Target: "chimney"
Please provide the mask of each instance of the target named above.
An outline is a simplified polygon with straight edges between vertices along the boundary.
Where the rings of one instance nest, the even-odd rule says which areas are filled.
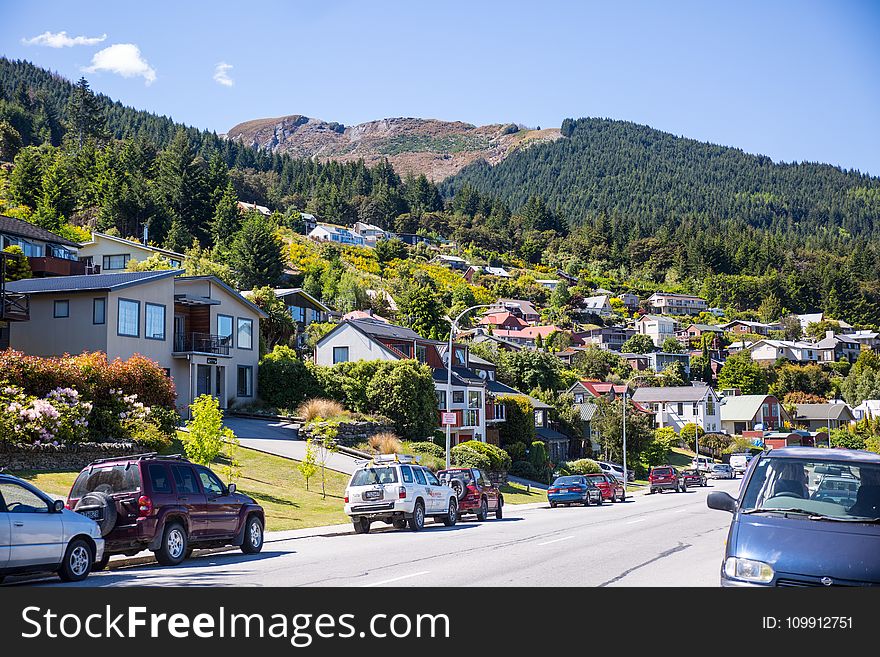
[[[825,333],[825,335],[826,339],[830,339],[834,337],[834,335],[835,335],[833,330],[827,330]]]

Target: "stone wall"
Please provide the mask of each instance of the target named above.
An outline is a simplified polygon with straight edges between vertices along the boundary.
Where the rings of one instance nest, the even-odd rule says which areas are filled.
[[[390,423],[375,421],[352,421],[338,424],[338,430],[337,443],[342,446],[353,447],[367,440],[373,435],[384,432],[394,432],[394,426]],[[314,437],[313,433],[308,425],[303,425],[299,432],[301,437],[305,440]]]
[[[0,468],[10,472],[22,470],[80,470],[91,462],[98,459],[142,453],[148,451],[132,442],[122,442],[120,443],[85,443],[74,445],[54,446],[50,445],[30,446],[12,446],[0,444]]]

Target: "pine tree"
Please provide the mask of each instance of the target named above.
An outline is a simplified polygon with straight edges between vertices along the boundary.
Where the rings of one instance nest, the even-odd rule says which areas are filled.
[[[14,203],[35,209],[38,201],[42,194],[43,165],[43,157],[41,152],[33,147],[26,147],[19,152],[14,161],[14,167],[9,178],[9,190],[10,198]]]
[[[42,183],[42,193],[38,201],[34,221],[42,227],[53,232],[58,231],[74,208],[74,199],[71,192],[71,181],[67,169],[67,162],[61,157],[57,157],[45,170]]]
[[[103,109],[91,89],[87,80],[82,76],[73,88],[67,108],[67,126],[68,133],[75,142],[77,151],[81,150],[85,142],[90,139],[100,143],[107,139],[107,122]]]
[[[236,271],[240,289],[246,289],[265,286],[275,286],[279,281],[283,273],[285,265],[282,240],[274,233],[274,228],[263,216],[252,212],[244,221],[241,228],[232,241],[229,257],[230,266]]]
[[[164,242],[164,248],[181,253],[182,253],[192,245],[193,241],[193,237],[182,220],[174,216]]]
[[[183,222],[188,232],[202,243],[206,242],[207,225],[211,217],[210,192],[202,162],[195,159],[189,140],[185,131],[181,128],[175,135],[171,143],[158,157],[158,173],[155,185],[158,200],[172,217],[176,217]]]
[[[241,214],[236,194],[231,182],[229,182],[216,204],[210,228],[211,236],[215,245],[221,248],[228,248],[232,239],[241,226]]]
[[[3,250],[4,256],[0,256],[5,260],[4,268],[5,274],[5,281],[15,281],[30,278],[32,277],[32,271],[29,262],[20,246],[16,245],[12,245],[7,247]]]

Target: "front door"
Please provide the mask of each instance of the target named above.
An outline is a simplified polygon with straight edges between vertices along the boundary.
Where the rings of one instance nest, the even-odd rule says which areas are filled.
[[[211,366],[207,365],[196,365],[196,396],[207,395],[211,395]]]
[[[0,496],[4,504],[4,514],[8,519],[8,524],[10,537],[7,567],[12,568],[42,564],[57,564],[62,561],[64,549],[62,515],[51,511],[47,502],[30,490],[14,482],[0,483]]]
[[[218,399],[220,408],[226,409],[226,402],[225,379],[226,375],[225,366],[215,366],[215,389],[214,396]]]

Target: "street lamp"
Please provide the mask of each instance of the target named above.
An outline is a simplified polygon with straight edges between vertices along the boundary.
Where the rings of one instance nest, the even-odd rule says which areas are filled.
[[[452,385],[453,347],[453,343],[454,335],[458,327],[458,322],[463,316],[472,311],[481,308],[489,308],[494,306],[486,305],[476,305],[463,310],[458,316],[453,319],[448,316],[444,316],[444,319],[450,323],[449,339],[447,357],[447,377],[445,413],[447,414],[451,412]],[[451,459],[451,433],[450,424],[444,420],[445,430],[445,465],[446,469],[450,469]]]

